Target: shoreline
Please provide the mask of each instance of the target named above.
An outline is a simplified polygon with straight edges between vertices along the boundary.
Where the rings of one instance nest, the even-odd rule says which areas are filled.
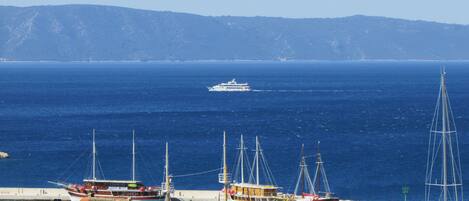
[[[64,189],[60,188],[27,188],[5,187],[0,187],[0,201],[7,201],[5,200],[14,201],[70,201],[68,194]],[[172,196],[173,199],[177,201],[218,201],[220,198],[220,191],[216,190],[175,190]]]

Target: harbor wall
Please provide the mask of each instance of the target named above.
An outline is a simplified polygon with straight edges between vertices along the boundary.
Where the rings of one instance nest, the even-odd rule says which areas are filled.
[[[70,201],[67,193],[64,189],[58,188],[0,188],[0,201]],[[221,195],[220,191],[210,190],[176,190],[172,196],[174,201],[219,201]]]

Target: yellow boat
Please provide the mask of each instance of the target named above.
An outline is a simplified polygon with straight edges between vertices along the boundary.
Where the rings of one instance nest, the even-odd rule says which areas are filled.
[[[229,174],[226,159],[226,135],[224,132],[223,149],[223,172],[219,174],[219,182],[224,184],[223,192],[225,201],[284,201],[289,200],[292,198],[279,192],[279,187],[275,185],[272,174],[263,155],[257,135],[256,137],[256,148],[254,158],[252,165],[253,168],[250,167],[247,156],[245,152],[246,149],[244,145],[243,136],[241,136],[237,166],[235,173],[235,180],[231,180],[231,174]],[[263,171],[267,179],[265,183],[261,184],[260,177],[260,168],[263,168]],[[245,180],[245,165],[250,172],[247,182]]]

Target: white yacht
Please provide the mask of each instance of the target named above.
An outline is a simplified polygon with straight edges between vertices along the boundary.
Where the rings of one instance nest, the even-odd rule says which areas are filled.
[[[247,92],[252,90],[248,84],[249,83],[237,83],[235,79],[232,79],[232,80],[225,83],[221,83],[208,88],[209,91],[218,92]]]

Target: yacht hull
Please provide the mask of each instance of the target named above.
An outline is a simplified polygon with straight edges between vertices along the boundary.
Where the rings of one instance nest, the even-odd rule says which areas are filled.
[[[96,194],[92,196],[83,193],[69,192],[69,196],[71,201],[164,201],[165,199],[164,197],[160,196],[118,196],[106,195]]]

